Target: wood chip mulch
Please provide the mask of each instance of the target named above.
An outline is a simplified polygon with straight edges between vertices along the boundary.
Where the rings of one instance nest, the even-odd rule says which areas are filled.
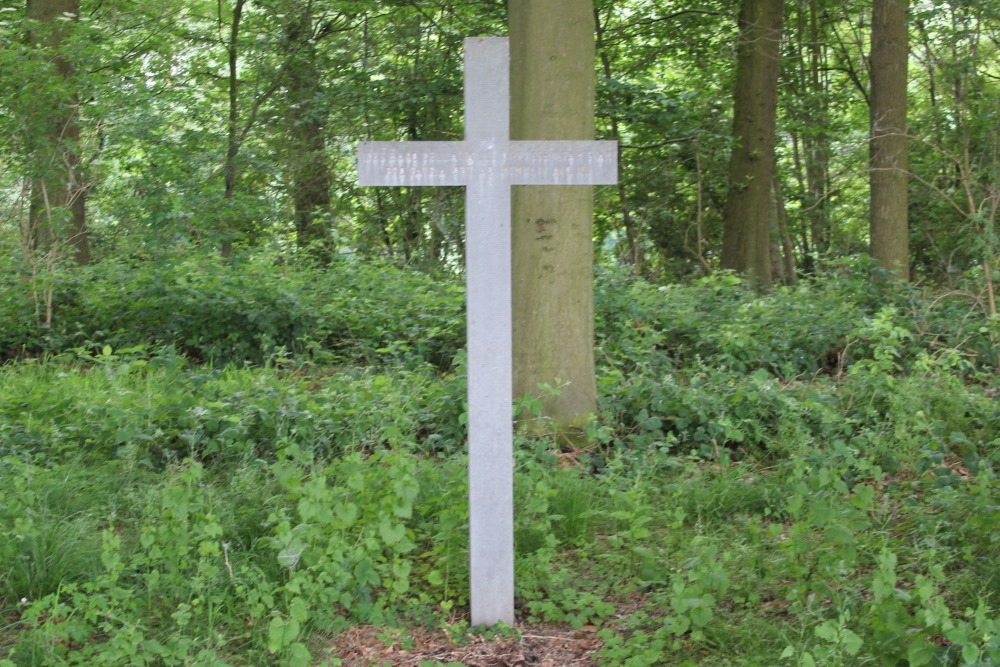
[[[597,667],[595,655],[603,643],[595,636],[596,628],[586,626],[580,630],[546,627],[519,627],[519,638],[507,637],[490,639],[470,634],[454,642],[444,630],[404,631],[356,625],[332,640],[332,651],[327,655],[341,659],[343,667],[417,667],[423,662],[463,665],[467,667]]]

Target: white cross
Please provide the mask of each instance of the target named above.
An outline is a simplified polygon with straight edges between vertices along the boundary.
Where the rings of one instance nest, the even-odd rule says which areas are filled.
[[[617,143],[612,141],[510,141],[509,136],[509,47],[507,37],[466,38],[465,43],[465,140],[460,142],[361,142],[357,153],[360,185],[413,186],[466,186],[466,246],[470,549],[471,571],[471,621],[473,625],[514,624],[513,467],[511,263],[511,185],[579,185],[617,183]]]

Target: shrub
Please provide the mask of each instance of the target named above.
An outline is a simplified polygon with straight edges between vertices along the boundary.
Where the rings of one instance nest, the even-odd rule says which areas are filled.
[[[196,256],[161,261],[113,260],[54,274],[54,318],[50,327],[36,324],[28,286],[12,283],[0,303],[0,353],[7,357],[58,353],[77,348],[87,349],[173,346],[191,360],[221,366],[246,363],[262,364],[276,357],[318,357],[326,361],[414,361],[449,368],[464,339],[461,287],[452,279],[445,280],[387,266],[340,262],[324,272],[306,266],[290,269],[255,261],[227,264],[214,257]]]

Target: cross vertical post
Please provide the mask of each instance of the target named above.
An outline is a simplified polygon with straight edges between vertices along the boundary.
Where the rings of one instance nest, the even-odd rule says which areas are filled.
[[[471,611],[473,624],[514,623],[513,473],[512,356],[511,202],[510,187],[501,179],[482,178],[469,181],[466,192],[466,244],[468,403]],[[495,152],[507,145],[509,137],[509,49],[507,40],[493,39],[476,43],[471,52],[466,45],[464,101],[465,141],[474,151]]]
[[[465,39],[465,140],[461,142],[360,142],[358,160],[359,183],[363,185],[465,186],[468,381],[469,487],[471,590],[471,621],[473,625],[514,624],[513,463],[513,390],[511,272],[511,185],[575,185],[614,184],[617,180],[617,143],[605,141],[510,141],[509,136],[509,44],[507,38],[486,37]]]

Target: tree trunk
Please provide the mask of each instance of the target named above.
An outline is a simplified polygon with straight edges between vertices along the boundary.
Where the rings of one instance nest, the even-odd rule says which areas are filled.
[[[617,190],[623,226],[625,233],[627,248],[627,253],[624,258],[625,262],[630,265],[634,274],[641,275],[643,267],[643,259],[640,235],[641,231],[637,222],[633,219],[624,178],[620,177],[617,184]],[[594,12],[596,35],[596,47],[604,76],[608,81],[612,80],[611,57],[604,42],[604,29],[600,20],[600,13],[596,8]],[[619,121],[616,113],[612,113],[610,118],[611,126],[610,139],[618,141],[621,137]],[[618,170],[620,175],[622,170],[622,156],[619,150],[618,161]]]
[[[47,252],[64,240],[72,246],[76,263],[82,265],[91,263],[85,208],[85,185],[81,174],[79,149],[80,131],[78,121],[79,101],[74,80],[74,67],[62,51],[73,25],[66,17],[79,18],[80,0],[28,0],[26,17],[39,23],[29,31],[30,43],[52,64],[54,75],[62,81],[48,85],[42,104],[46,106],[43,116],[44,138],[33,150],[32,188],[29,214],[32,242],[35,249]]]
[[[227,127],[227,139],[224,169],[224,203],[225,207],[223,223],[221,253],[223,257],[228,257],[232,254],[233,238],[236,234],[237,220],[238,215],[234,200],[237,176],[237,159],[241,145],[239,133],[239,82],[238,71],[239,37],[243,8],[247,0],[236,0],[231,20],[229,40],[227,44],[228,76],[228,97],[229,103]]]
[[[763,287],[771,283],[770,246],[770,225],[772,214],[771,190],[774,166],[775,131],[780,57],[779,49],[784,5],[783,0],[744,0],[739,20],[740,34],[737,50],[737,68],[734,101],[733,137],[734,145],[729,168],[729,191],[724,209],[724,228],[721,267],[749,274],[755,285]]]
[[[794,246],[788,230],[788,218],[785,206],[784,196],[780,181],[776,176],[773,183],[773,187],[775,214],[776,236],[772,242],[779,244],[780,266],[780,272],[776,275],[781,275],[783,284],[795,284],[797,279]]]
[[[596,411],[593,324],[593,189],[588,186],[513,187],[512,201],[514,396],[539,395],[539,384],[547,384],[559,390],[555,395],[542,392],[543,413],[559,431],[572,438]],[[509,13],[511,44],[511,137],[517,140],[588,140],[594,138],[595,58],[595,29],[592,2],[585,0],[511,0]]]
[[[871,254],[882,266],[904,280],[909,280],[908,218],[907,86],[908,44],[907,0],[875,0],[873,10],[871,58],[870,135],[870,185],[871,193],[870,232]]]
[[[807,188],[807,194],[804,202],[808,215],[813,250],[821,257],[828,251],[830,236],[828,205],[829,166],[831,150],[828,130],[830,119],[828,111],[829,88],[825,73],[828,68],[820,34],[819,9],[816,0],[810,0],[808,9],[809,31],[808,48],[809,66],[807,75],[803,75],[801,91],[805,103],[803,123],[806,130],[803,134]]]
[[[302,0],[290,8],[289,21],[285,29],[285,37],[290,55],[287,67],[289,155],[291,186],[298,245],[303,248],[314,242],[321,242],[327,239],[327,231],[321,216],[329,210],[331,181],[326,152],[324,128],[327,115],[318,69],[314,35],[314,22],[311,0]],[[321,250],[320,256],[328,254]]]

